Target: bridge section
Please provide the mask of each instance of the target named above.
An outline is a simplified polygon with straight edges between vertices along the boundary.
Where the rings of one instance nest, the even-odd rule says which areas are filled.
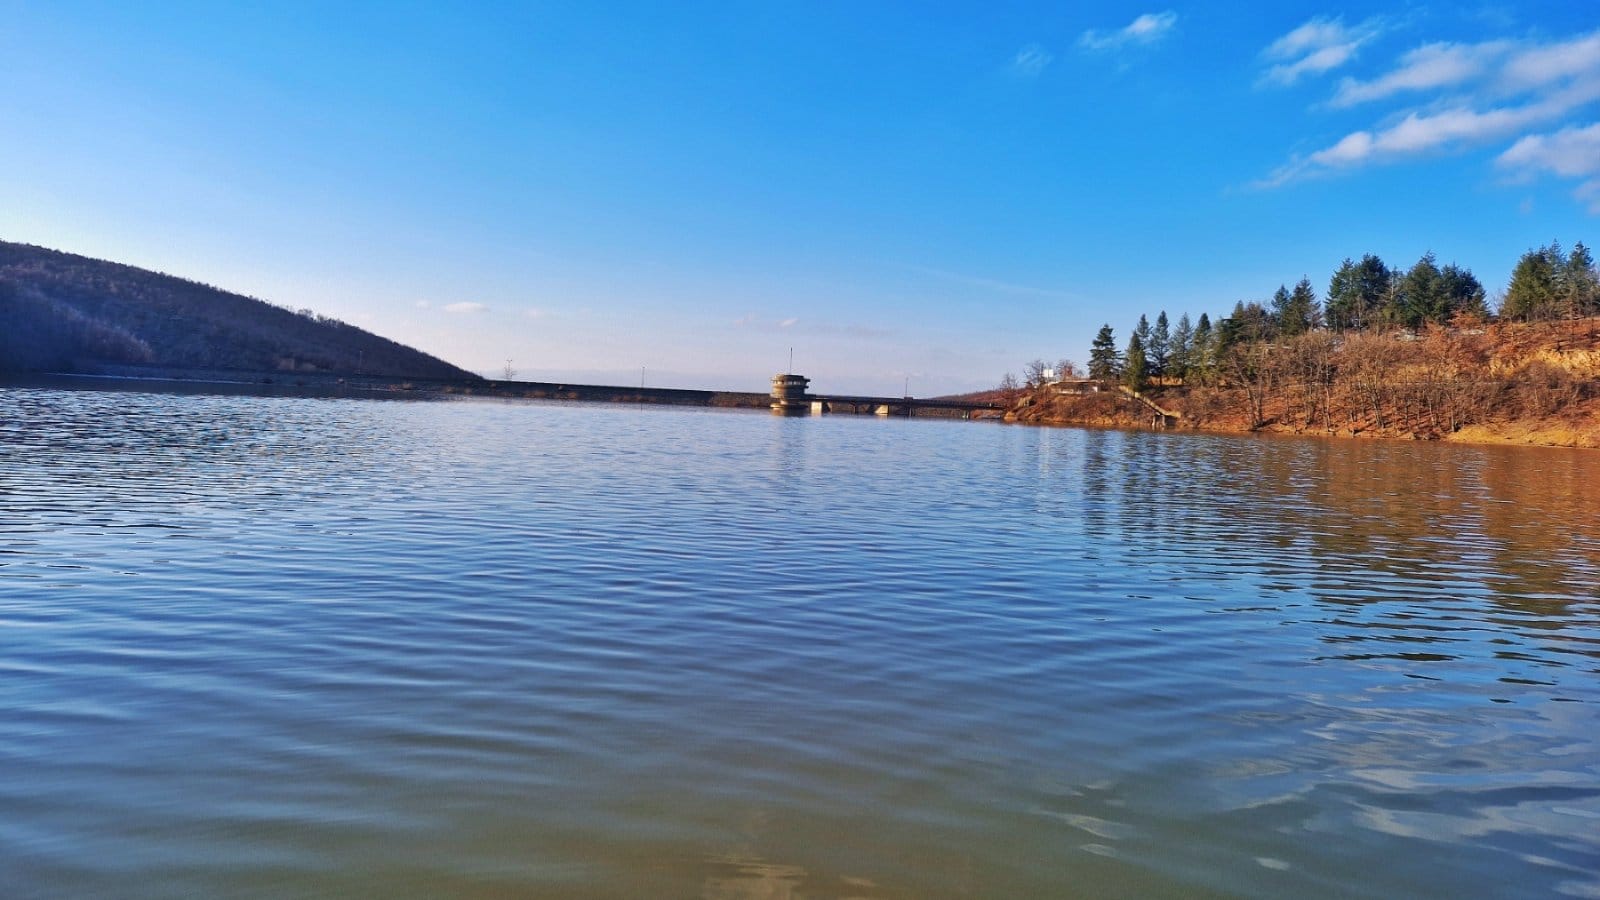
[[[773,376],[772,409],[776,415],[819,415],[833,413],[870,414],[881,416],[912,416],[919,413],[972,419],[974,413],[1000,413],[1006,408],[1001,403],[947,399],[922,399],[910,397],[880,397],[849,395],[823,395],[806,393],[811,379],[790,373],[781,373]]]

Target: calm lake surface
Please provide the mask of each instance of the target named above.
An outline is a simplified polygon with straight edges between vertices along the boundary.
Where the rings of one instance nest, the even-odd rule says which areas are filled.
[[[1600,452],[1034,429],[953,422],[510,403],[223,397],[0,388],[0,897],[1382,897],[1600,896]]]

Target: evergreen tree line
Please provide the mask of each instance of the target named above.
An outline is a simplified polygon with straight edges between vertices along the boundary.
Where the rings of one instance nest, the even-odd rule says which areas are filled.
[[[1569,253],[1555,243],[1524,253],[1493,313],[1480,281],[1467,268],[1439,264],[1431,253],[1406,270],[1391,268],[1374,254],[1343,261],[1331,277],[1326,298],[1319,298],[1309,279],[1280,287],[1267,301],[1240,301],[1225,318],[1141,316],[1122,346],[1108,323],[1091,343],[1086,373],[1090,379],[1136,391],[1182,385],[1182,390],[1161,392],[1158,402],[1194,427],[1277,427],[1438,437],[1475,424],[1514,420],[1558,429],[1568,412],[1582,420],[1600,399],[1600,383],[1590,351],[1600,351],[1600,318],[1579,319],[1600,316],[1600,281],[1591,252],[1580,242]],[[1111,394],[1073,391],[1048,392],[1028,398],[1037,418],[1111,422],[1126,414],[1127,404]],[[1029,368],[1029,386],[1042,386],[1043,362]],[[1074,368],[1065,361],[1059,367],[1069,379]]]
[[[1429,325],[1475,324],[1493,319],[1483,286],[1470,270],[1452,263],[1440,267],[1430,251],[1408,269],[1391,268],[1378,255],[1366,254],[1358,262],[1347,257],[1332,275],[1324,303],[1306,277],[1292,287],[1281,285],[1267,302],[1239,301],[1228,316],[1215,323],[1204,312],[1193,322],[1185,312],[1174,325],[1162,310],[1153,324],[1142,314],[1121,351],[1112,328],[1106,323],[1091,342],[1087,369],[1090,379],[1121,382],[1138,391],[1152,383],[1203,381],[1240,366],[1229,350],[1240,345],[1280,341],[1315,332],[1379,332],[1403,329],[1414,332]],[[1500,320],[1547,321],[1563,318],[1600,315],[1600,279],[1591,251],[1579,241],[1569,253],[1556,242],[1522,254],[1498,309]]]

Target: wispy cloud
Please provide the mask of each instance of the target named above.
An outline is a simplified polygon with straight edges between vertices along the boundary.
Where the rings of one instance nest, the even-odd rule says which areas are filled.
[[[1261,83],[1289,86],[1308,75],[1318,75],[1343,66],[1356,58],[1362,46],[1383,32],[1382,20],[1374,18],[1349,27],[1340,18],[1313,18],[1278,38],[1262,52],[1262,57],[1275,62],[1262,74]]]
[[[1052,55],[1037,44],[1029,44],[1018,51],[1010,63],[1009,70],[1013,75],[1024,78],[1033,78],[1039,76],[1050,64],[1055,59]]]
[[[1159,42],[1175,28],[1178,18],[1176,12],[1170,10],[1161,12],[1141,14],[1128,25],[1119,29],[1109,30],[1091,29],[1081,33],[1077,46],[1090,51],[1113,51],[1132,46],[1149,45]]]
[[[477,302],[461,301],[448,304],[442,307],[445,312],[456,314],[474,314],[486,311],[488,308],[485,304]]]
[[[1343,80],[1331,103],[1334,107],[1346,107],[1382,99],[1406,92],[1419,92],[1459,85],[1481,77],[1496,60],[1504,57],[1514,47],[1509,41],[1492,41],[1476,44],[1434,43],[1421,46],[1404,54],[1395,68],[1379,77],[1368,81],[1360,81],[1349,78]]]
[[[765,319],[754,313],[749,313],[734,320],[733,325],[739,328],[752,328],[765,330],[776,329],[790,329],[801,321],[798,317],[791,317],[775,320]]]
[[[1584,126],[1570,126],[1549,134],[1525,135],[1497,158],[1497,165],[1529,175],[1545,171],[1562,177],[1582,179],[1574,195],[1587,203],[1591,212],[1600,214],[1600,122]]]
[[[1568,40],[1529,47],[1511,57],[1504,69],[1504,81],[1507,88],[1518,89],[1534,88],[1561,80],[1600,74],[1600,29]]]
[[[1571,128],[1571,116],[1600,101],[1600,30],[1557,41],[1495,40],[1467,44],[1429,43],[1407,52],[1384,74],[1366,81],[1344,79],[1329,105],[1344,108],[1407,96],[1414,105],[1388,113],[1373,126],[1348,133],[1329,146],[1292,159],[1258,183],[1257,187],[1275,187],[1298,179],[1510,139],[1517,143],[1500,157],[1502,166],[1588,179],[1579,191],[1600,192],[1600,187],[1591,187],[1591,171],[1575,171],[1571,165],[1588,146],[1580,129]],[[1532,129],[1568,124],[1553,135],[1533,135]]]
[[[1332,145],[1295,160],[1275,171],[1261,186],[1278,186],[1306,175],[1392,161],[1436,150],[1506,138],[1526,129],[1553,121],[1580,105],[1600,97],[1599,85],[1576,92],[1569,91],[1535,103],[1478,110],[1463,106],[1427,113],[1413,111],[1387,127],[1349,133]]]

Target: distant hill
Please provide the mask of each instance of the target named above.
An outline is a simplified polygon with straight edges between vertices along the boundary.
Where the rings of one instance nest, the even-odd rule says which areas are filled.
[[[413,378],[474,379],[478,376],[422,352],[332,318],[292,310],[188,280],[125,265],[24,244],[0,241],[0,370],[93,372],[120,365],[258,372],[330,372]]]

